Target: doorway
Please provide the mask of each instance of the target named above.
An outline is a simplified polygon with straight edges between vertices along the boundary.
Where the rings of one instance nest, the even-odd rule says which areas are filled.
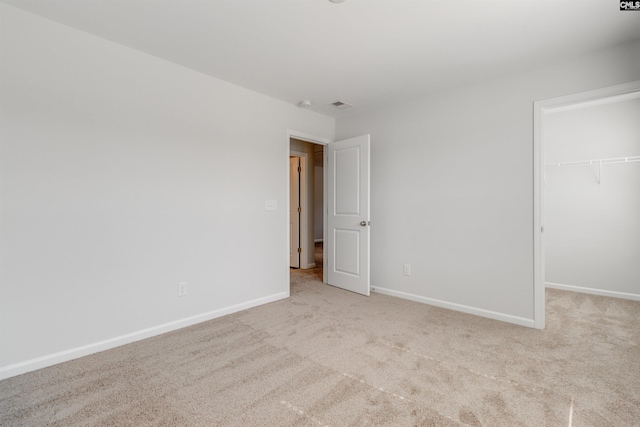
[[[370,163],[370,135],[362,135],[338,141],[332,141],[315,138],[289,130],[287,134],[287,142],[289,146],[288,158],[292,155],[304,158],[301,163],[311,164],[314,144],[323,145],[323,207],[322,282],[339,288],[369,296],[370,292]],[[313,268],[316,241],[313,237],[313,209],[311,205],[311,190],[306,198],[302,191],[301,239],[301,267],[306,264]],[[309,187],[313,180],[312,175],[303,187]],[[289,164],[286,170],[289,183]],[[288,289],[291,293],[291,276]],[[309,176],[310,167],[305,175]]]
[[[637,180],[637,165],[626,165],[626,170],[617,167],[617,163],[629,163],[629,159],[638,158],[638,146],[632,147],[626,142],[604,145],[589,148],[587,143],[593,136],[594,131],[583,135],[575,144],[565,144],[564,148],[547,146],[548,154],[544,146],[560,136],[576,138],[575,126],[556,123],[560,113],[569,112],[568,117],[579,115],[581,123],[588,123],[585,112],[606,111],[615,102],[636,99],[640,96],[640,81],[542,101],[534,102],[534,304],[534,326],[543,330],[545,323],[545,289],[548,281],[546,265],[546,232],[556,231],[557,219],[545,218],[547,201],[553,211],[558,212],[558,201],[566,202],[561,194],[557,194],[561,189],[559,185],[569,185],[572,206],[561,208],[565,211],[578,209],[580,214],[573,222],[582,221],[590,211],[603,212],[607,210],[614,212],[621,207],[609,206],[614,199],[629,201],[627,197],[618,194],[623,187],[630,184],[629,178]],[[572,290],[603,295],[635,298],[627,292],[605,292],[574,285]],[[557,243],[568,236],[548,233],[549,240],[553,239],[553,251],[557,251]],[[611,223],[619,221],[611,217],[603,221],[601,215],[596,222],[591,223],[599,228],[604,223]],[[578,207],[578,196],[588,199],[590,210]],[[602,252],[596,258],[605,257],[612,249],[601,245]],[[610,127],[601,138],[610,141],[613,132]],[[605,188],[607,173],[611,179],[608,184],[617,186]],[[640,218],[640,214],[636,211],[635,215],[625,212],[631,218]],[[588,229],[586,234],[592,235],[596,230]],[[628,252],[613,250],[620,256]],[[597,200],[610,200],[599,205]],[[547,200],[547,191],[553,199]],[[629,154],[623,147],[631,148]],[[585,261],[590,269],[592,263]],[[578,250],[585,250],[583,245]],[[581,158],[573,158],[574,154]],[[633,171],[627,166],[633,166]]]
[[[290,269],[313,270],[319,281],[324,282],[323,278],[324,208],[324,145],[297,138],[290,138],[290,150],[289,154],[290,164],[289,172],[290,182],[290,209],[289,213],[290,231]]]

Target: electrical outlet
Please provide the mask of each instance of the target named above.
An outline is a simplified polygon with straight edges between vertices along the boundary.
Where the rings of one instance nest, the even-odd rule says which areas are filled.
[[[187,283],[186,281],[184,282],[179,282],[178,285],[178,297],[185,296],[187,295]]]
[[[411,276],[411,265],[407,264],[404,264],[403,267],[403,274],[406,276]]]

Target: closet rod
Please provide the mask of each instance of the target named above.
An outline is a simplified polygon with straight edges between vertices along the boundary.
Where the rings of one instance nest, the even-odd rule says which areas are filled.
[[[606,164],[623,163],[634,162],[640,162],[640,156],[629,156],[627,157],[622,157],[602,159],[587,160],[583,161],[562,162],[544,165],[547,167],[580,166],[599,165]]]

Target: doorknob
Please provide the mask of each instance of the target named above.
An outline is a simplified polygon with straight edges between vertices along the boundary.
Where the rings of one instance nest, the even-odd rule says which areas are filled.
[[[364,221],[364,220],[360,222],[360,225],[364,227],[365,226],[367,225],[367,221]]]

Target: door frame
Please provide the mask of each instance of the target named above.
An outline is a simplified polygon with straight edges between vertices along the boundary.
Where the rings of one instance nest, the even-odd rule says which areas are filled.
[[[309,153],[295,150],[291,150],[289,155],[299,158],[301,171],[299,185],[299,202],[303,212],[300,216],[299,222],[300,230],[299,247],[303,248],[303,252],[307,257],[306,250],[309,245],[309,240],[308,233],[306,232],[309,225],[308,220],[309,213],[307,213],[309,201],[307,191],[308,182],[306,174],[308,173],[307,168],[309,164]],[[304,258],[301,253],[299,267],[301,269],[313,268],[316,265],[311,265],[305,257]]]
[[[291,164],[293,159],[297,159],[297,167],[298,171],[297,184],[298,191],[297,202],[298,206],[302,206],[303,194],[301,190],[303,177],[301,171],[303,160],[303,158],[292,152],[289,157],[290,166],[289,169],[289,198],[290,202],[289,209],[289,222],[291,223],[292,212],[291,208],[292,192],[291,190],[294,185],[296,178],[292,176],[293,173]],[[302,255],[297,249],[302,247],[302,236],[301,229],[303,221],[300,211],[296,211],[298,236],[295,246],[297,254],[297,267],[293,265],[291,260],[293,245],[293,241],[291,238],[296,236],[291,236],[292,230],[291,225],[289,228],[289,247],[290,255],[289,266],[295,268],[302,268]]]
[[[325,146],[323,161],[326,167],[326,157],[327,153],[326,146],[335,140],[321,137],[290,129],[286,130],[286,146],[287,154],[283,157],[287,160],[286,169],[286,178],[287,212],[287,218],[291,203],[289,191],[290,175],[288,160],[291,152],[290,145],[291,138],[311,143]],[[289,254],[288,246],[290,241],[289,228],[287,223],[287,246],[286,253],[287,285],[287,292],[290,293]],[[327,168],[323,166],[323,209],[326,210],[327,202]],[[326,241],[327,235],[327,216],[325,213],[323,220],[323,240]],[[327,283],[327,263],[323,261],[323,283]],[[323,244],[323,259],[326,255],[326,251]]]
[[[545,167],[544,156],[544,120],[545,114],[567,108],[577,104],[596,103],[611,97],[640,91],[640,80],[631,82],[544,100],[534,101],[534,118],[533,141],[534,157],[533,161],[534,167],[534,204],[533,220],[534,252],[534,327],[538,329],[545,329],[545,261],[544,238],[543,234],[544,226],[544,172]]]

